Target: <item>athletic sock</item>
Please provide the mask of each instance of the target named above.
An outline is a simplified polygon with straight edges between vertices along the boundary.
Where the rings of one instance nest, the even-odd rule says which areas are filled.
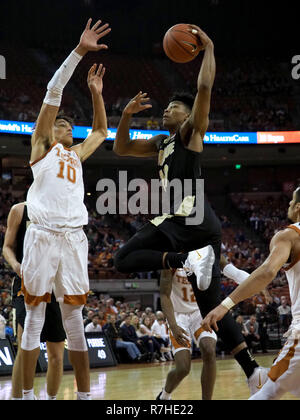
[[[77,395],[77,399],[80,400],[91,400],[91,396],[90,392],[79,392],[78,390]]]
[[[11,400],[22,400],[24,398],[16,398],[12,397]]]
[[[34,397],[34,390],[33,388],[29,390],[23,390],[23,400],[32,400],[36,399]]]
[[[49,394],[47,392],[46,399],[47,400],[57,400],[57,396],[56,395],[54,396],[47,395]]]
[[[185,262],[188,257],[188,253],[186,254],[170,252],[168,252],[165,258],[165,264],[166,268],[174,269],[177,268],[183,268],[183,266]]]
[[[236,360],[242,368],[248,379],[251,377],[254,372],[255,369],[259,366],[251,354],[248,348],[244,348],[238,353],[234,356]]]
[[[162,392],[160,398],[162,400],[170,400],[171,398],[171,394],[166,392],[164,388],[163,387]]]

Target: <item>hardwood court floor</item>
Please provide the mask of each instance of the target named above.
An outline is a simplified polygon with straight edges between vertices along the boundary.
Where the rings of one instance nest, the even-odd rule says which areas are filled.
[[[164,362],[166,363],[144,364],[131,364],[121,365],[111,368],[95,369],[91,370],[91,391],[93,400],[154,400],[164,384],[166,376],[172,366],[173,362]],[[236,361],[230,357],[217,360],[217,379],[213,399],[218,400],[247,400],[249,397],[249,390],[245,380],[245,376]],[[173,394],[173,400],[197,400],[201,399],[200,377],[202,365],[201,359],[197,359],[192,362],[192,368],[189,376],[184,380]],[[64,373],[58,397],[59,400],[72,400],[76,399],[76,384],[74,378],[73,371]],[[6,400],[10,399],[11,387],[11,381],[10,377],[0,377],[0,400]],[[46,394],[45,379],[45,374],[38,374],[35,380],[35,392],[38,399],[45,399]],[[274,354],[266,355],[255,355],[259,364],[264,367],[270,367],[275,357]],[[297,399],[290,394],[286,394],[283,399],[288,400]]]

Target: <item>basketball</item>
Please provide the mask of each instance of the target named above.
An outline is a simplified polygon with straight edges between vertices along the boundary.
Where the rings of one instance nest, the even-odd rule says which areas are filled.
[[[199,53],[203,48],[201,42],[197,36],[191,32],[188,24],[177,24],[169,29],[166,33],[164,37],[163,43],[163,47],[166,54],[171,60],[177,63],[186,63],[191,61],[196,58]]]

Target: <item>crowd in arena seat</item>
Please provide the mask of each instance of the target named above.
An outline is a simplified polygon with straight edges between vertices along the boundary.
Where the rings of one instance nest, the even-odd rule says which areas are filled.
[[[174,359],[171,353],[170,345],[165,318],[161,311],[154,312],[151,307],[142,308],[139,302],[125,303],[127,302],[116,301],[108,295],[101,294],[98,296],[91,294],[84,308],[83,315],[83,320],[86,331],[91,330],[96,330],[95,324],[98,320],[98,330],[106,332],[109,338],[118,361],[121,362],[163,362]],[[159,324],[159,330],[156,328]]]
[[[210,119],[219,121],[218,131],[276,131],[293,129],[293,114],[295,107],[291,83],[285,76],[287,69],[274,66],[271,60],[245,58],[238,60],[218,60],[218,69],[213,93]],[[108,54],[103,60],[108,69],[105,78],[104,95],[108,117],[119,117],[128,101],[140,90],[147,92],[151,99],[152,109],[143,113],[144,119],[139,120],[142,114],[133,119],[132,128],[151,129],[161,128],[161,119],[164,108],[173,92],[179,88],[195,93],[196,83],[200,61],[179,65],[172,62],[170,69],[177,76],[172,78],[165,74],[164,58],[147,58]],[[47,84],[51,76],[49,68],[54,71],[63,61],[68,52],[43,53],[37,50],[21,51],[13,56],[8,48],[3,50],[13,68],[18,68],[18,74],[11,73],[0,93],[0,118],[35,122],[45,93]],[[64,93],[62,105],[64,112],[70,115],[78,125],[91,125],[92,113],[90,97],[86,81],[86,74],[93,63],[98,61],[98,57],[92,53],[80,63]]]
[[[245,221],[251,228],[254,231],[259,234],[264,241],[268,243],[275,232],[282,229],[288,225],[289,223],[287,219],[287,212],[288,204],[290,200],[286,194],[274,195],[266,195],[252,199],[246,194],[238,194],[233,196],[233,202],[237,207]]]

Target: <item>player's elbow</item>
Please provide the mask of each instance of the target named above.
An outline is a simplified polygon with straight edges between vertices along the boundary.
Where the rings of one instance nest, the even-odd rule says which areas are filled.
[[[121,156],[127,156],[128,152],[126,147],[121,147],[115,140],[113,147],[113,151],[116,155]]]
[[[276,277],[278,270],[277,268],[269,264],[264,264],[261,268],[261,275],[263,279],[270,282]]]
[[[208,78],[204,80],[201,80],[198,85],[198,92],[201,93],[209,94],[212,89],[213,83],[213,81]]]
[[[98,130],[93,130],[93,134],[94,133],[96,134],[98,139],[102,142],[106,140],[108,135],[107,129],[96,129]]]
[[[2,255],[5,260],[8,261],[9,257],[9,251],[14,251],[10,248],[8,247],[10,246],[4,245],[2,251],[2,253],[0,255]]]

